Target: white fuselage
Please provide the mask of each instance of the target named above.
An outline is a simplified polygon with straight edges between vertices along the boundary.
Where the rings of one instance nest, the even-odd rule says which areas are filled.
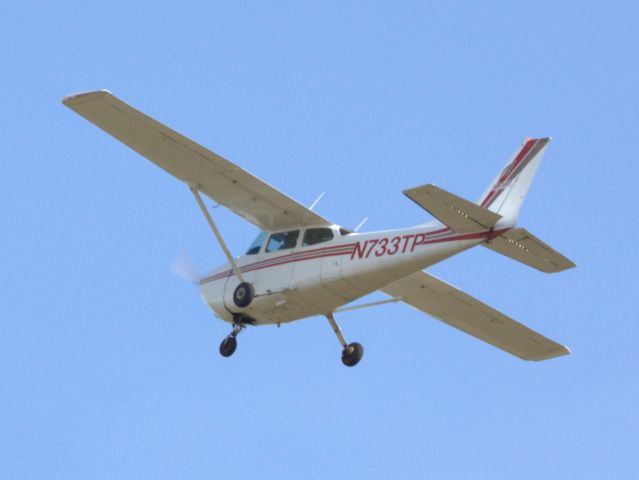
[[[348,303],[486,240],[495,232],[482,231],[468,234],[459,234],[437,222],[411,228],[340,236],[338,226],[333,227],[336,238],[316,245],[304,246],[298,241],[294,248],[266,253],[263,245],[258,253],[239,257],[236,262],[246,282],[250,282],[255,290],[255,298],[247,308],[237,308],[231,296],[239,281],[227,263],[201,279],[200,290],[203,299],[220,319],[233,323],[235,313],[248,316],[257,324],[279,324],[315,315],[324,315]]]

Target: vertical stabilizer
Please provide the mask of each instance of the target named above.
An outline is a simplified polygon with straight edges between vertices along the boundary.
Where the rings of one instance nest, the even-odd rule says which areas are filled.
[[[527,139],[523,146],[519,149],[502,170],[478,202],[480,206],[488,209],[502,216],[498,226],[512,226],[516,225],[520,208],[527,194],[540,162],[551,139],[546,137],[538,139]]]

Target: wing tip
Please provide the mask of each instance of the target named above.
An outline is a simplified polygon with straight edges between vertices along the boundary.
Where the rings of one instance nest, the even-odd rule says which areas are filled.
[[[559,264],[548,262],[550,264],[537,267],[533,267],[542,272],[550,274],[554,273],[558,273],[578,267],[575,263],[570,260],[566,258],[565,261]]]
[[[104,89],[100,90],[74,93],[66,96],[62,99],[62,103],[67,106],[70,106],[103,97],[108,95],[112,95],[111,91]]]
[[[555,349],[534,355],[532,355],[525,357],[520,357],[524,360],[531,361],[541,361],[551,359],[557,357],[568,355],[572,353],[568,347],[564,346],[558,346],[560,347]]]

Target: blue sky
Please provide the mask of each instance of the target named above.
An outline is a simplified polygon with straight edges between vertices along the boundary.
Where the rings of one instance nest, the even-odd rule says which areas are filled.
[[[0,241],[4,274],[0,324],[0,477],[5,478],[332,478],[350,476],[365,478],[628,478],[639,468],[636,293],[636,249],[638,63],[637,2],[488,2],[484,3],[366,2],[208,2],[104,2],[5,2],[0,8],[1,83]],[[526,135],[554,137],[520,217],[520,224],[577,262],[578,269],[547,276],[479,247],[436,266],[431,272],[571,348],[574,354],[539,364],[520,361],[402,305],[391,305],[338,316],[347,339],[365,344],[366,356],[354,370],[341,366],[339,346],[325,318],[314,318],[282,327],[260,327],[243,332],[235,356],[223,360],[216,351],[229,326],[213,318],[194,288],[172,275],[169,265],[180,250],[187,250],[204,270],[225,261],[186,187],[60,105],[64,94],[106,87],[125,100],[240,165],[307,205],[325,190],[318,212],[350,229],[368,215],[367,231],[413,225],[430,218],[400,193],[402,189],[431,182],[472,200],[477,198]],[[254,227],[220,209],[215,212],[233,253],[240,254],[256,233]]]

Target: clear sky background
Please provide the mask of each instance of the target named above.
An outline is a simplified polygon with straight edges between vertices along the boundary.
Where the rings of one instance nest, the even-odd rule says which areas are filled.
[[[0,248],[3,268],[0,327],[0,477],[5,479],[272,478],[452,478],[457,479],[634,478],[639,470],[637,263],[638,6],[636,2],[438,2],[217,2],[5,2],[0,5],[0,143]],[[575,261],[579,268],[555,275],[545,275],[480,247],[436,266],[431,272],[572,349],[573,355],[535,364],[521,361],[400,304],[338,315],[347,339],[364,344],[366,356],[355,369],[341,366],[339,345],[325,318],[317,317],[281,327],[247,328],[230,360],[218,356],[218,344],[230,329],[207,310],[194,287],[173,276],[169,265],[182,248],[205,270],[225,261],[187,188],[61,105],[64,94],[103,88],[238,164],[307,205],[325,190],[318,212],[351,229],[368,215],[365,231],[410,226],[431,219],[400,190],[430,182],[475,200],[527,135],[554,137],[520,216],[520,224]],[[214,212],[234,254],[241,254],[257,231],[253,226],[219,208]]]

